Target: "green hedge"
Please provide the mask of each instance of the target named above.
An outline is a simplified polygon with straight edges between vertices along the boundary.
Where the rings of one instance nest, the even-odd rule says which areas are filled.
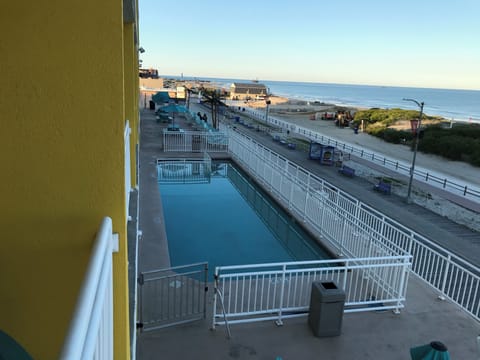
[[[452,160],[463,161],[471,164],[475,166],[480,166],[480,125],[467,124],[469,125],[457,125],[450,129],[442,128],[438,126],[431,126],[425,129],[424,135],[423,139],[419,142],[419,150],[424,152],[442,156]]]
[[[444,128],[439,124],[424,127],[423,136],[419,143],[418,149],[423,152],[438,155],[452,160],[463,161],[475,166],[480,166],[480,125],[474,124],[457,124],[451,128]],[[397,144],[403,143],[413,145],[413,138],[411,130],[397,130],[389,127],[398,121],[418,118],[420,112],[411,110],[391,109],[370,109],[356,112],[352,125],[360,126],[363,120],[365,131],[369,134],[381,138],[386,141]],[[441,122],[442,118],[425,115],[424,119],[437,119]]]

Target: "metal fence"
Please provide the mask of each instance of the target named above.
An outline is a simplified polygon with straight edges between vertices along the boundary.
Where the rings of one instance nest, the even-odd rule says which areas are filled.
[[[230,135],[230,150],[235,160],[239,163],[276,198],[285,205],[300,219],[313,229],[341,255],[353,257],[384,256],[389,253],[399,254],[401,250],[413,256],[412,271],[427,283],[439,291],[441,295],[450,299],[480,321],[480,269],[403,225],[386,216],[325,181],[237,131],[231,130]]]
[[[113,242],[115,237],[112,233],[112,222],[110,218],[104,218],[95,240],[93,250],[80,293],[62,350],[60,359],[67,360],[83,359],[87,360],[94,359],[105,360],[114,358],[113,351],[113,296],[112,263]]]
[[[344,312],[355,312],[393,309],[397,311],[404,306],[411,256],[405,255],[384,257],[313,261],[217,267],[215,271],[215,290],[212,326],[268,320],[276,320],[280,325],[283,319],[308,315],[312,282],[317,281],[332,281],[346,293]]]
[[[166,129],[163,132],[163,150],[166,152],[224,152],[228,152],[228,137],[225,133],[221,132],[193,131],[185,131],[181,129],[174,131],[170,131]]]
[[[377,154],[371,151],[348,144],[326,136],[306,128],[295,125],[283,120],[270,116],[269,115],[267,120],[265,112],[246,107],[245,113],[256,119],[275,126],[284,130],[304,136],[313,141],[321,143],[325,145],[332,145],[345,153],[357,156],[382,166],[389,169],[405,175],[410,176],[411,164],[404,163],[394,159],[390,159],[381,154]],[[443,176],[421,168],[417,166],[414,172],[414,179],[424,182],[443,189],[452,193],[463,196],[476,202],[480,202],[480,189],[473,185],[459,182],[459,180],[448,178]]]
[[[206,299],[208,272],[208,267],[207,263],[194,264],[151,271],[141,273],[138,280],[139,286],[139,322],[142,330],[147,331],[190,322],[205,318],[206,310]]]

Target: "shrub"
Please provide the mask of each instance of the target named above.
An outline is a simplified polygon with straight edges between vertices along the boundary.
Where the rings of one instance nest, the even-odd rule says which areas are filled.
[[[371,135],[379,137],[383,137],[383,133],[386,129],[387,128],[386,125],[380,122],[378,122],[376,123],[370,124],[367,128],[367,133],[371,134]]]
[[[388,142],[397,144],[404,143],[405,143],[412,140],[413,136],[411,131],[399,130],[388,128],[383,131],[383,139]]]
[[[451,128],[445,128],[440,124],[435,124],[424,128],[423,137],[419,143],[419,150],[428,153],[439,155],[453,160],[464,161],[476,166],[480,166],[480,125],[476,124],[456,124]],[[410,142],[413,146],[413,134],[409,131],[392,129],[387,127],[398,121],[418,118],[419,112],[412,110],[390,109],[370,109],[356,112],[353,122],[354,126],[359,126],[363,122],[366,128],[365,131],[374,136],[382,138],[387,142],[396,143]],[[442,120],[441,118],[424,115],[424,119],[431,119]]]

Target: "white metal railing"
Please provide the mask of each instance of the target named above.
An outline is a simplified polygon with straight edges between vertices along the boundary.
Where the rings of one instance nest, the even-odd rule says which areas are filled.
[[[60,356],[60,360],[74,360],[78,359],[87,360],[93,359],[106,360],[113,359],[113,292],[112,269],[112,253],[116,236],[112,232],[112,221],[108,217],[103,219],[101,226],[96,236],[91,256],[82,285],[80,293]]]
[[[386,216],[325,181],[237,131],[231,130],[229,149],[234,159],[245,167],[248,172],[280,201],[331,245],[339,254],[351,257],[384,256],[389,253],[393,255],[403,255],[402,251],[413,255],[412,270],[418,276],[479,320],[480,320],[480,269],[405,226]]]
[[[345,312],[355,312],[393,309],[397,311],[404,307],[411,256],[399,256],[294,262],[217,267],[215,271],[215,293],[212,326],[268,320],[276,320],[280,325],[283,319],[308,315],[311,288],[314,281],[334,282],[336,286],[345,292]],[[221,302],[217,301],[217,293],[222,294]]]
[[[131,129],[129,125],[128,119],[125,124],[124,137],[124,170],[125,192],[126,216],[128,222],[129,210],[129,204],[131,185],[131,164],[130,143],[130,139]]]
[[[175,131],[163,130],[163,151],[168,152],[228,152],[228,137],[225,133],[221,132],[195,131],[186,131],[179,129],[181,130]]]
[[[319,133],[303,127],[298,126],[283,120],[270,116],[266,119],[265,111],[260,111],[256,109],[246,107],[244,112],[255,119],[262,121],[288,131],[299,134],[306,137],[311,140],[327,145],[332,145],[346,153],[354,155],[375,163],[389,169],[405,175],[410,175],[411,165],[397,160],[388,158],[383,155],[361,148],[352,145],[323,135]],[[419,181],[427,183],[455,194],[461,195],[476,202],[480,202],[480,188],[472,184],[460,183],[459,180],[448,178],[442,175],[417,166],[414,172],[414,178]],[[235,110],[235,107],[230,108]]]

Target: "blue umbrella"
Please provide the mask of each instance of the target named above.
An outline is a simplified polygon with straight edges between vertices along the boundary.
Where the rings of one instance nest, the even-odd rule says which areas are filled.
[[[186,113],[187,111],[187,109],[183,106],[182,106],[175,104],[170,104],[159,108],[159,112],[160,111],[168,113],[172,113],[172,119],[173,117],[172,124],[173,126],[175,122],[175,113]]]
[[[187,112],[187,109],[183,106],[175,104],[171,104],[164,106],[159,109],[161,111],[169,113],[183,113]]]
[[[158,92],[152,96],[152,101],[153,101],[158,104],[161,104],[169,101],[170,99],[168,92]]]
[[[447,348],[442,342],[434,341],[429,344],[413,348],[410,349],[410,352],[412,360],[450,360],[450,356]]]

